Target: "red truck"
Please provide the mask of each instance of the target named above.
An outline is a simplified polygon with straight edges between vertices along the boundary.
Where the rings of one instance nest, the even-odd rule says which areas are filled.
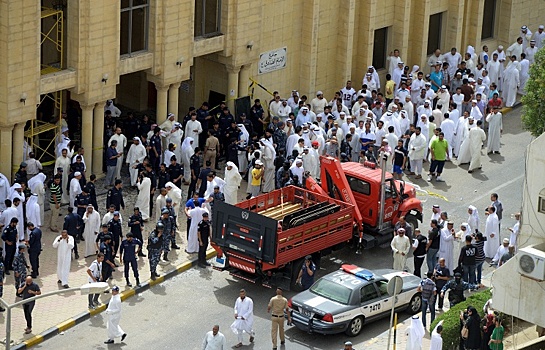
[[[261,283],[266,286],[281,286],[288,289],[294,286],[305,256],[312,255],[315,263],[319,264],[320,257],[340,248],[347,242],[356,242],[359,254],[363,248],[370,248],[391,241],[394,226],[402,215],[414,229],[422,219],[422,203],[417,199],[414,187],[392,178],[390,174],[370,164],[366,166],[353,162],[341,163],[332,157],[321,157],[321,183],[310,177],[305,178],[305,188],[290,186],[232,205],[220,202],[214,204],[212,217],[213,225],[211,244],[218,254],[218,260],[223,263],[215,269],[230,271],[230,275],[255,283]]]

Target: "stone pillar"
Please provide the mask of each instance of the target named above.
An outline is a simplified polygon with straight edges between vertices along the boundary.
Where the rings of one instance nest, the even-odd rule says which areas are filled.
[[[98,175],[103,173],[104,143],[103,144],[104,130],[104,107],[105,102],[103,101],[98,103],[94,106],[93,115],[93,128],[96,132],[93,133],[92,144],[92,173],[98,176]]]
[[[11,171],[12,157],[12,136],[13,126],[2,126],[0,129],[0,154],[2,161],[0,161],[0,173],[4,174],[7,178],[11,180],[12,170]],[[21,149],[22,151],[22,144]]]
[[[93,162],[93,155],[92,157],[93,149],[93,128],[94,130],[93,121],[93,113],[94,105],[80,105],[82,110],[82,117],[81,140],[81,144],[85,151],[88,156],[86,158],[86,166],[89,172],[91,171]],[[96,129],[99,134],[103,128],[101,129]]]
[[[168,113],[174,113],[176,116],[176,120],[181,121],[183,121],[182,120],[178,118],[179,110],[179,90],[181,83],[177,83],[175,84],[171,84],[168,90]]]
[[[167,114],[167,106],[168,94],[169,86],[159,86],[156,82],[157,97],[156,120],[157,124],[159,125],[166,120]]]
[[[250,81],[249,79],[251,75],[250,73],[251,65],[252,64],[248,64],[243,66],[242,67],[239,74],[239,78],[238,97],[248,96],[248,86],[250,85]]]
[[[19,123],[15,125],[13,130],[12,157],[12,173],[14,174],[19,168],[20,164],[23,160],[23,156],[24,134],[24,129],[25,123]]]
[[[234,113],[235,98],[237,97],[237,93],[239,89],[239,74],[241,67],[239,66],[226,65],[226,69],[228,74],[227,85],[227,94],[226,99],[227,105],[231,112]]]

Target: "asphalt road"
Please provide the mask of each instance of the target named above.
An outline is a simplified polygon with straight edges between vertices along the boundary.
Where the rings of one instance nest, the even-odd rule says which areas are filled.
[[[229,328],[233,320],[233,307],[240,288],[245,288],[254,301],[255,327],[257,332],[255,344],[249,345],[246,337],[243,349],[271,349],[270,332],[270,322],[265,308],[274,291],[229,277],[226,273],[194,268],[129,300],[123,306],[122,327],[129,334],[124,344],[105,345],[106,335],[105,323],[107,315],[101,314],[35,347],[39,349],[63,348],[70,344],[71,349],[199,349],[203,336],[216,323],[220,325],[220,331],[226,335],[230,346],[236,344],[236,337]],[[455,221],[456,230],[467,218],[467,206],[471,204],[479,208],[482,230],[485,223],[484,208],[490,204],[490,194],[497,191],[504,207],[501,238],[510,236],[507,228],[514,224],[513,214],[521,209],[525,151],[532,137],[520,129],[520,108],[504,117],[501,155],[483,155],[483,170],[468,174],[466,166],[459,167],[449,162],[443,175],[444,183],[428,183],[422,179],[416,183],[424,189],[445,197],[448,201],[436,196],[428,197],[425,207],[423,232],[427,232],[432,204],[439,204],[442,210],[449,212],[449,218]],[[346,247],[323,259],[319,276],[338,268],[345,261],[372,269],[377,268],[391,267],[392,259],[389,248],[376,248],[357,255]],[[306,333],[289,326],[286,335],[286,349],[339,349],[347,338],[344,334],[327,336]],[[374,337],[378,337],[389,328],[387,318],[365,326],[363,333],[351,340],[360,347]],[[485,283],[493,270],[487,266],[484,271]],[[406,313],[401,315],[401,321],[409,317]],[[294,295],[286,291],[286,297]],[[412,268],[412,258],[408,265]]]

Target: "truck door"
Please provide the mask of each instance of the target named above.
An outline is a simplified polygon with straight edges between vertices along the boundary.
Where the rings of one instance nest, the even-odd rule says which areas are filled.
[[[372,189],[370,183],[362,179],[356,178],[349,175],[346,175],[347,180],[354,197],[359,210],[362,215],[364,224],[367,224],[372,226],[376,225],[378,214],[377,199],[373,200],[373,196],[379,198],[378,189]]]
[[[400,196],[395,185],[394,179],[387,179],[384,184],[385,188],[385,197],[384,218],[384,222],[391,222],[394,217],[397,213],[399,208]]]

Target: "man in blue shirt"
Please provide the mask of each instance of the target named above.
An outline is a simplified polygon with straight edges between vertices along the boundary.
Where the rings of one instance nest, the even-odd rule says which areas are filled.
[[[297,282],[302,285],[302,290],[306,290],[311,287],[314,282],[314,279],[316,267],[312,261],[312,257],[309,255],[307,255],[298,276]]]
[[[198,193],[194,193],[192,198],[186,202],[185,211],[186,216],[188,217],[187,222],[187,239],[189,236],[189,231],[191,224],[191,219],[189,216],[189,212],[190,210],[195,208],[195,203],[198,203],[199,208],[206,201],[204,198],[200,197]]]
[[[441,87],[443,79],[443,74],[441,70],[441,65],[440,63],[435,65],[435,71],[430,74],[430,78],[432,86],[430,87],[435,91],[433,92],[437,92],[440,87]]]

